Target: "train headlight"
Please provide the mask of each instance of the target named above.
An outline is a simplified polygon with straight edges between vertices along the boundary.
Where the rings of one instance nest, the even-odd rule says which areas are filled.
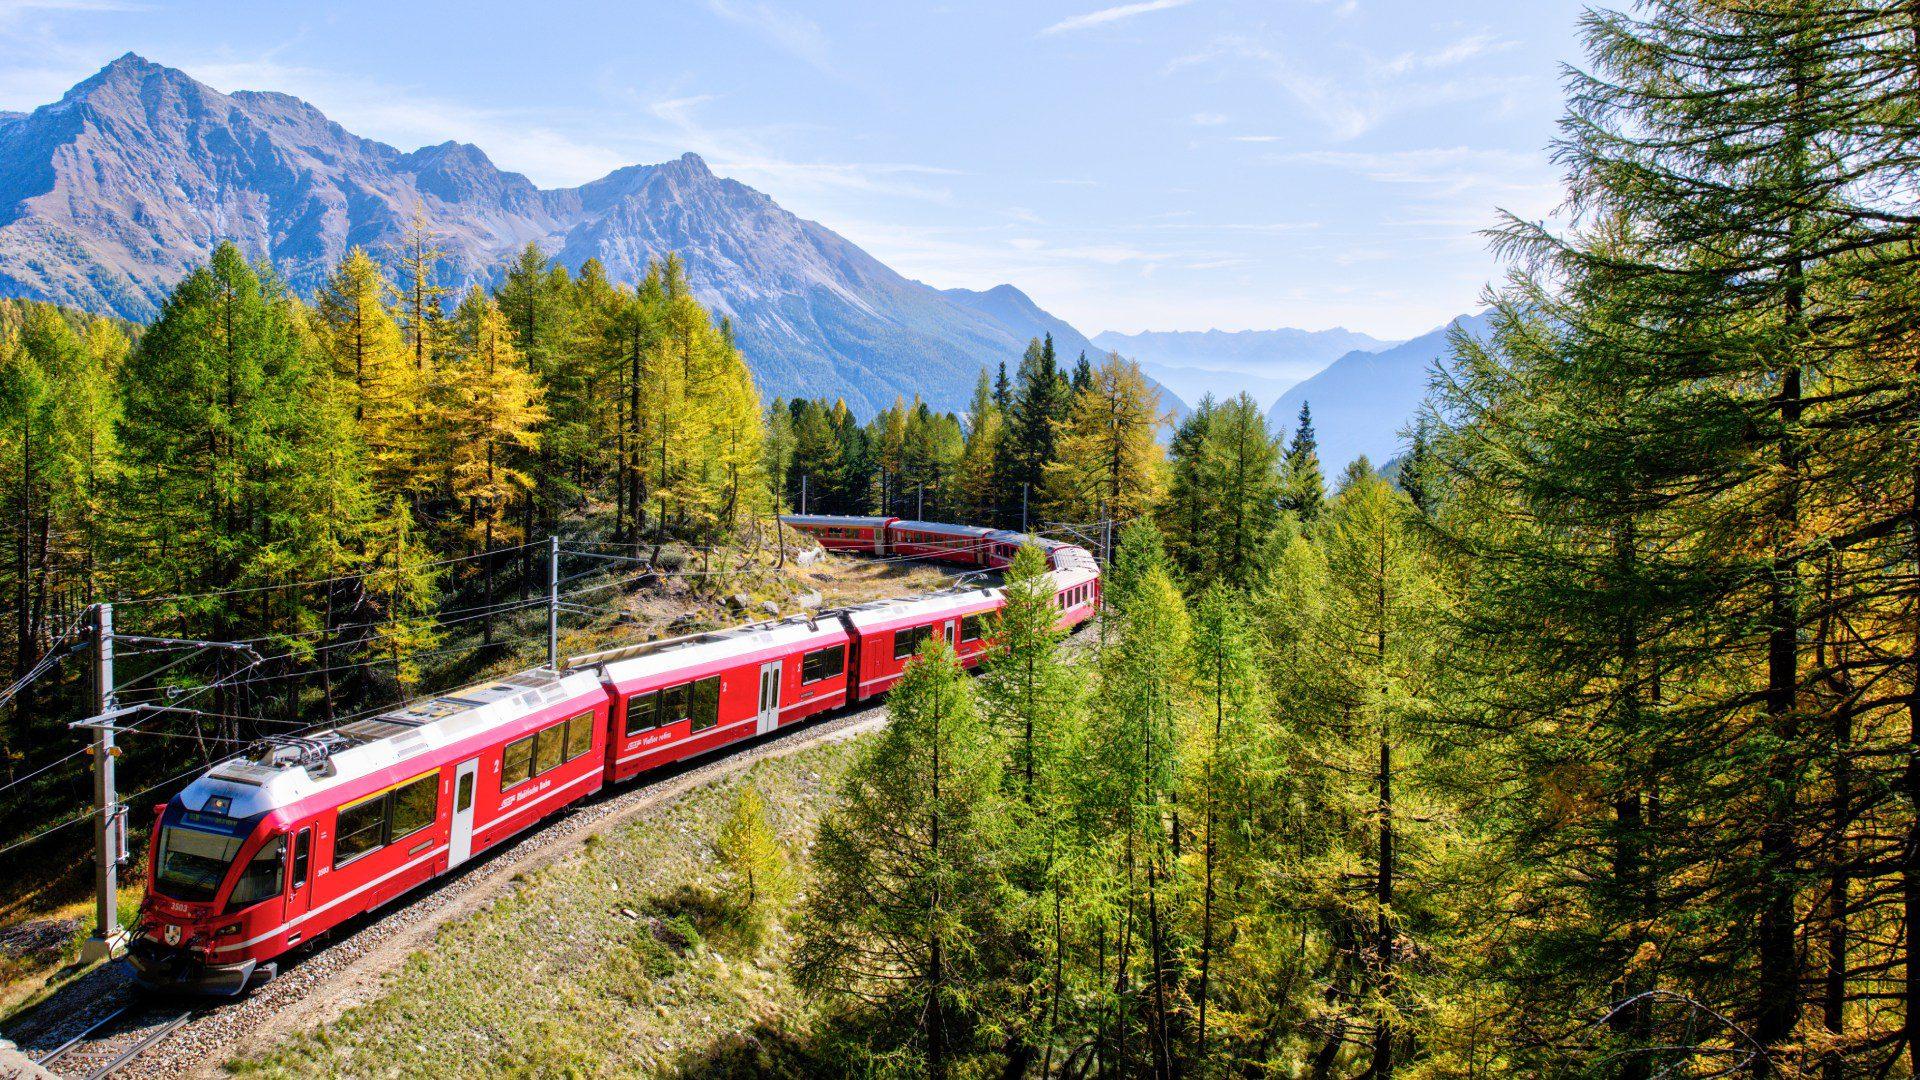
[[[222,927],[216,933],[216,937],[223,938],[238,935],[241,931],[243,925],[239,922],[235,922]]]

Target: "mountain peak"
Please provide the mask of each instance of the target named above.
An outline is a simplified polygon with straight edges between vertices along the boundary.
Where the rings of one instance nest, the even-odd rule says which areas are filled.
[[[158,84],[183,94],[214,93],[183,72],[151,61],[133,52],[128,52],[110,62],[93,75],[72,87],[59,101],[64,104],[137,94],[150,85]]]
[[[685,152],[674,162],[666,164],[670,166],[675,165],[679,166],[679,171],[683,171],[696,179],[713,179],[714,175],[708,165],[701,156],[693,152]]]
[[[1088,347],[1086,339],[1008,284],[984,294],[940,291],[906,279],[830,229],[797,218],[765,194],[715,173],[698,153],[616,170],[581,187],[541,190],[524,176],[499,169],[477,146],[452,140],[406,152],[352,134],[303,101],[270,91],[221,92],[130,52],[31,117],[0,119],[0,296],[29,296],[142,319],[156,315],[169,290],[225,239],[272,260],[294,290],[317,288],[352,246],[378,251],[395,245],[413,214],[426,211],[445,254],[442,283],[454,288],[494,282],[502,265],[533,242],[570,269],[596,259],[613,281],[638,282],[655,259],[678,253],[695,296],[728,319],[765,395],[839,397],[867,416],[895,397],[919,394],[939,409],[962,407],[981,368],[1018,357],[1030,338],[1050,332],[1066,356]]]
[[[163,72],[170,70],[134,52],[130,51],[111,61],[102,69],[102,73],[145,75]]]

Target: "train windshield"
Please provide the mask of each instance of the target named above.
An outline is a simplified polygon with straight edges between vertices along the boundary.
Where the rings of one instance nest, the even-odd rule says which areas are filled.
[[[233,862],[252,830],[257,818],[242,819],[185,810],[176,803],[169,807],[163,819],[155,863],[155,887],[164,895],[186,902],[207,902],[213,899]]]

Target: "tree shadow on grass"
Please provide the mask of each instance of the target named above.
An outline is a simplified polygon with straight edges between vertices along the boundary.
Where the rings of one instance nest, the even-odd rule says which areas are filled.
[[[716,948],[734,953],[749,953],[760,944],[763,929],[743,906],[711,889],[682,884],[667,894],[651,900],[647,905],[648,912],[669,929],[683,935],[689,931]],[[670,943],[683,950],[687,942]]]
[[[762,1022],[749,1029],[720,1037],[705,1047],[690,1049],[670,1067],[667,1075],[696,1080],[729,1080],[768,1077],[778,1080],[806,1080],[810,1078],[849,1075],[833,1055],[822,1052],[819,1042],[811,1035],[793,1032]]]

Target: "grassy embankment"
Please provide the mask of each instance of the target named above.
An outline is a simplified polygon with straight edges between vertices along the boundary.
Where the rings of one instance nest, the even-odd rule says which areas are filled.
[[[793,1074],[807,1069],[810,1008],[785,974],[791,906],[756,936],[726,914],[738,894],[716,857],[714,843],[742,784],[752,783],[766,799],[769,821],[802,871],[805,845],[856,749],[841,741],[758,763],[740,775],[691,792],[671,804],[588,839],[580,850],[521,878],[486,909],[441,928],[434,941],[386,976],[376,997],[271,1049],[227,1063],[229,1072],[248,1077],[529,1076],[599,1077],[688,1072],[705,1076]]]

